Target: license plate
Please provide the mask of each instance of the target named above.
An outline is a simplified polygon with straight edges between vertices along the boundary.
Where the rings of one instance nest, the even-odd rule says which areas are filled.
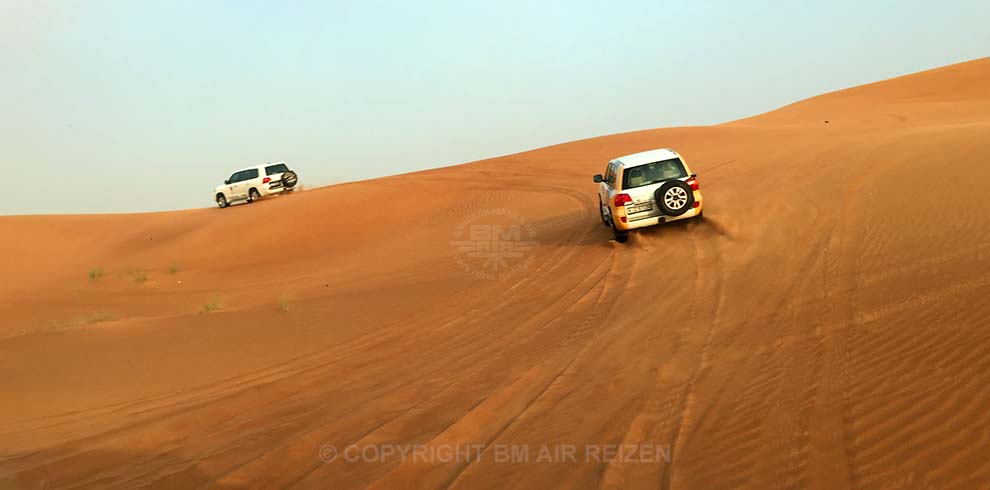
[[[652,209],[652,204],[645,204],[641,205],[631,206],[628,211],[631,215],[632,214],[648,211]]]

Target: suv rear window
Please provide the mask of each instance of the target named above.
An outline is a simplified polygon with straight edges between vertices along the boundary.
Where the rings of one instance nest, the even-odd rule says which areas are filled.
[[[626,169],[623,173],[622,189],[629,189],[653,184],[672,179],[679,179],[687,176],[685,169],[679,158],[672,158],[674,159],[665,160]]]
[[[266,175],[270,175],[287,172],[289,170],[285,164],[277,164],[265,167]]]

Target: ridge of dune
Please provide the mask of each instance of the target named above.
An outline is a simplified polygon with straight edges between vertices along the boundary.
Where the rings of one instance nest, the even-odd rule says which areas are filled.
[[[814,97],[761,115],[715,126],[657,129],[592,138],[462,165],[317,189],[243,206],[133,215],[0,217],[0,254],[8,258],[0,291],[0,488],[228,487],[233,488],[544,488],[549,481],[575,487],[684,488],[979,488],[990,480],[990,414],[990,307],[985,299],[990,290],[990,59],[981,59]],[[700,175],[707,219],[645,230],[620,247],[598,220],[593,176],[613,157],[656,147],[676,148]],[[529,243],[514,277],[487,279],[465,264],[457,243],[465,226],[494,211],[521,222]],[[492,459],[492,446],[648,444],[670,447],[671,461],[498,462]],[[321,460],[322,447],[477,444],[490,449],[467,462]]]
[[[941,121],[944,116],[947,122],[958,123],[968,121],[983,122],[987,109],[986,100],[990,92],[990,84],[985,82],[990,75],[990,57],[950,65],[895,78],[840,90],[805,99],[768,112],[728,123],[740,125],[747,124],[775,125],[788,124],[819,124],[826,120],[833,124],[844,123],[862,126],[885,126],[903,124],[912,116],[921,117],[924,125],[932,125]],[[962,101],[965,105],[945,112],[942,106]]]

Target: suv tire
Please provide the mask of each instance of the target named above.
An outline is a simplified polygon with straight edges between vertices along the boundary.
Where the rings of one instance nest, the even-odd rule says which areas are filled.
[[[253,202],[257,200],[261,197],[259,192],[255,188],[251,188],[249,192],[248,202]]]
[[[229,206],[229,204],[223,194],[218,194],[216,197],[216,201],[219,208],[223,209]]]
[[[292,189],[298,183],[298,178],[297,174],[293,171],[290,170],[283,173],[281,177],[282,186],[286,189]]]
[[[693,191],[690,186],[679,180],[670,180],[663,184],[656,192],[654,196],[657,204],[663,214],[670,216],[679,216],[693,208],[694,202]]]
[[[629,230],[619,230],[613,223],[611,226],[613,233],[615,241],[619,243],[624,243],[627,241],[629,234]]]
[[[610,223],[604,212],[604,208],[601,202],[601,200],[599,197],[599,208],[601,220],[603,225],[609,228],[610,224]]]

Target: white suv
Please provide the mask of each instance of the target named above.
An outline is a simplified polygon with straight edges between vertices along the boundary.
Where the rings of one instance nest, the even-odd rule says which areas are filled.
[[[702,198],[698,176],[692,173],[682,156],[670,149],[658,149],[625,156],[609,161],[605,174],[594,175],[594,182],[598,183],[598,189],[601,218],[604,225],[612,228],[616,241],[625,242],[631,230],[689,218],[702,217]]]
[[[284,162],[278,162],[254,166],[234,172],[224,184],[216,187],[214,191],[215,201],[220,208],[224,208],[237,201],[254,202],[262,197],[294,190],[298,182],[298,177],[295,172],[291,171]]]

